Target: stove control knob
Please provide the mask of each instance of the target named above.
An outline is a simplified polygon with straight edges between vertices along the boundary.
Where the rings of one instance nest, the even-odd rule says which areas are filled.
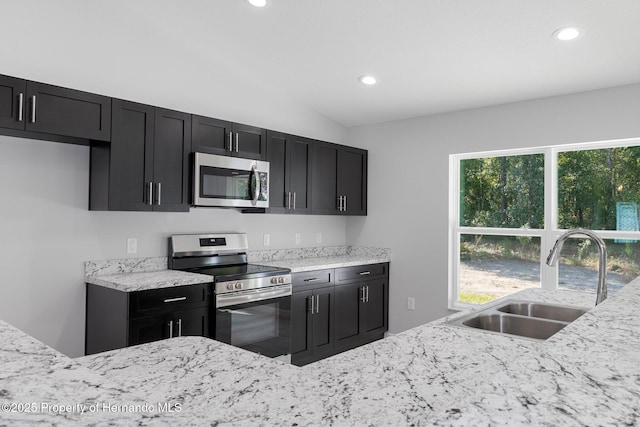
[[[278,279],[277,277],[273,277],[270,279],[270,283],[272,284],[276,284],[278,283]]]
[[[278,283],[283,284],[284,284],[284,277],[280,276],[279,278],[278,276]]]
[[[233,290],[234,288],[234,284],[232,283],[228,283],[226,286],[227,290]]]
[[[239,282],[235,283],[235,289],[238,290],[242,289],[243,287],[243,286],[242,282]]]

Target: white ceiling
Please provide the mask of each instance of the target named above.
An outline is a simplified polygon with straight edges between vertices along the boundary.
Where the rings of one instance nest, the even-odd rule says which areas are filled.
[[[246,81],[249,87],[263,87],[347,127],[629,84],[640,83],[640,0],[272,0],[269,8],[255,9],[242,0],[114,0],[110,1],[62,0],[16,0],[2,3],[3,15],[17,17],[13,27],[3,20],[3,43],[14,49],[29,48],[42,55],[57,55],[67,55],[77,62],[80,55],[105,65],[119,63],[139,72],[171,68],[173,74],[189,80],[205,77],[219,81]],[[584,36],[573,42],[558,42],[551,35],[555,29],[569,24],[585,29]],[[358,83],[357,76],[369,73],[379,78],[379,84],[369,88]],[[21,41],[20,33],[31,30],[40,31],[40,42]]]

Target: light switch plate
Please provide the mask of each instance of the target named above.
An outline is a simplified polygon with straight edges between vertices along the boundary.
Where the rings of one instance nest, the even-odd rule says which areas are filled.
[[[129,254],[133,254],[137,253],[137,238],[128,238],[127,241],[127,253]]]
[[[270,246],[270,234],[265,233],[263,236],[263,246]]]
[[[316,232],[316,242],[317,244],[321,244],[322,242],[322,233],[318,232],[317,234]]]
[[[300,233],[295,233],[295,243],[296,245],[300,245],[301,243],[301,237]]]

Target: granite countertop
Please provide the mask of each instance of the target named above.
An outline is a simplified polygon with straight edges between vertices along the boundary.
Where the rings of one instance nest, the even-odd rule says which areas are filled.
[[[212,282],[212,276],[166,269],[156,271],[144,272],[122,273],[102,275],[85,276],[85,282],[110,288],[126,292],[130,292],[162,288],[181,286]]]
[[[260,264],[276,267],[290,269],[293,273],[309,271],[353,266],[382,263],[390,262],[390,258],[383,256],[361,255],[338,255],[340,256],[320,257],[271,261],[264,261]]]
[[[167,269],[167,257],[156,257],[154,258],[140,258],[120,259],[101,261],[89,261],[85,263],[85,282],[127,292],[130,292],[211,282],[211,276]],[[264,251],[256,251],[249,253],[249,263],[291,269],[292,273],[314,270],[390,262],[390,253],[389,249],[339,246],[333,247],[304,248]]]
[[[260,424],[275,425],[629,425],[640,423],[640,317],[636,311],[640,303],[640,278],[636,280],[543,343],[449,326],[444,318],[298,369],[206,338],[190,337],[176,338],[70,360],[1,322],[2,357],[0,402],[44,401],[64,404],[109,399],[115,402],[172,402],[180,411],[115,414],[111,412],[72,414],[70,419],[86,422],[137,422],[144,425]],[[516,298],[592,307],[595,295],[568,291],[534,290],[521,291]],[[11,413],[11,420],[67,421],[60,414],[40,412],[34,415]]]

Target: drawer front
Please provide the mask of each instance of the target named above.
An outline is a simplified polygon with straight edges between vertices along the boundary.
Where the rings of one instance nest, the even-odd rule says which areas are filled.
[[[197,285],[182,286],[134,292],[130,295],[130,305],[129,310],[130,318],[145,316],[152,314],[170,312],[195,307],[208,306],[211,298],[211,284],[199,284]]]
[[[380,264],[374,264],[340,268],[336,269],[336,283],[341,283],[354,280],[365,280],[374,277],[388,275],[388,264],[384,263]]]
[[[292,274],[293,292],[327,286],[333,285],[334,269],[327,269],[325,270],[317,270],[298,273]]]

